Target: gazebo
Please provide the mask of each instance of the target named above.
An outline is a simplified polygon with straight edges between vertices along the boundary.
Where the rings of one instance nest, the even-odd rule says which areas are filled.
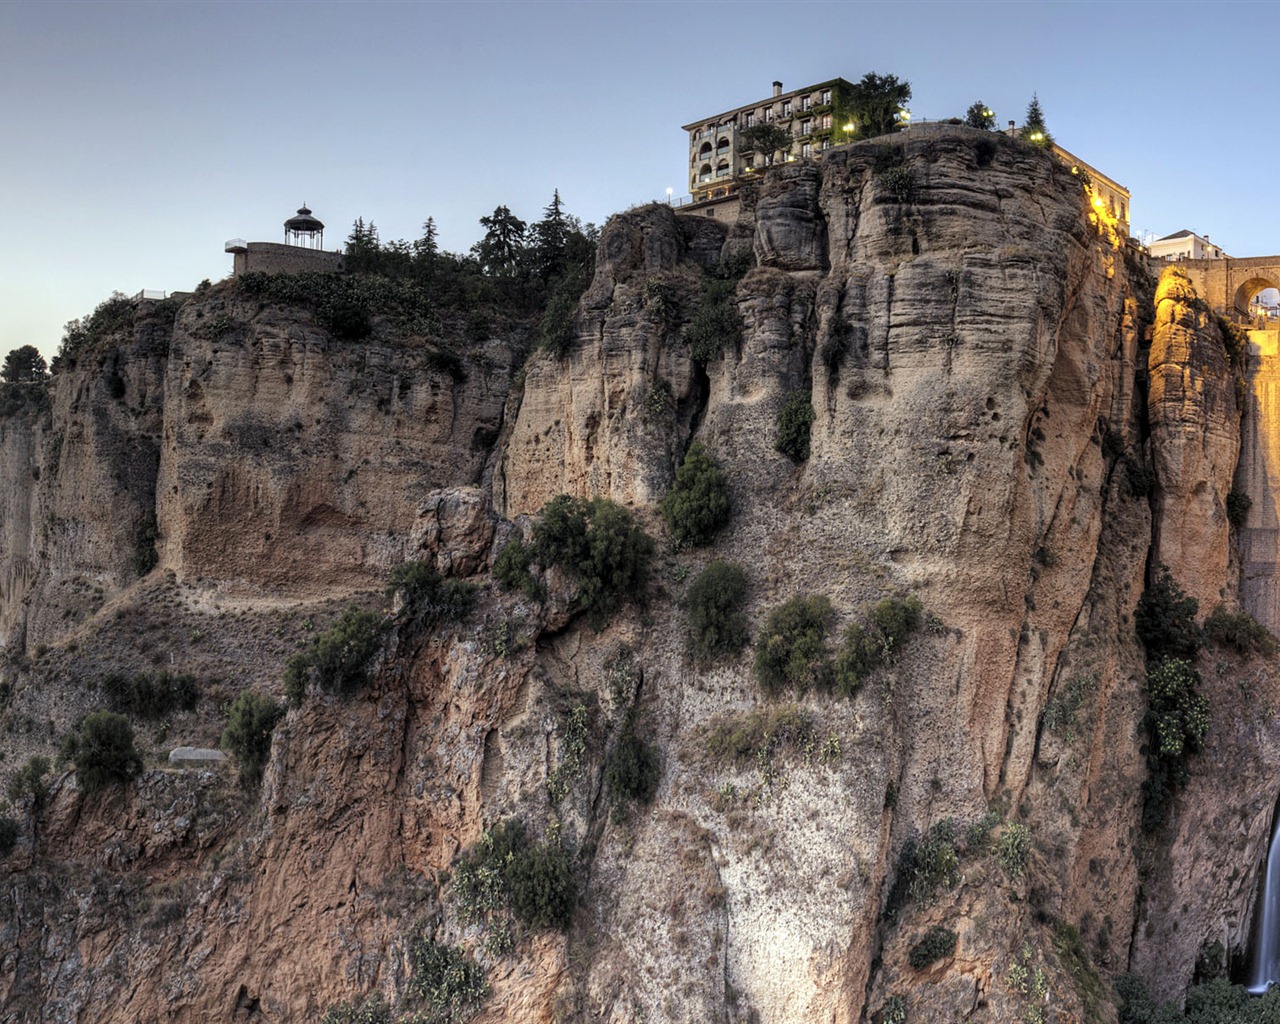
[[[284,222],[286,244],[313,249],[322,249],[324,224],[312,215],[312,211],[304,204],[295,215]]]

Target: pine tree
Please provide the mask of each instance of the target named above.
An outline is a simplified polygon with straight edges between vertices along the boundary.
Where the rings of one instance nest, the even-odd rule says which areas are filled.
[[[992,130],[995,126],[995,114],[980,100],[970,106],[966,112],[965,123],[969,127],[981,130]]]
[[[1033,93],[1033,98],[1028,107],[1024,124],[1021,130],[1021,138],[1040,148],[1050,148],[1053,144],[1053,137],[1047,130],[1044,120],[1043,112],[1038,101],[1038,96]]]
[[[526,243],[526,223],[518,218],[505,206],[498,206],[490,217],[480,217],[480,223],[486,230],[485,236],[473,246],[472,252],[486,273],[502,277],[516,277],[521,269],[521,259]]]

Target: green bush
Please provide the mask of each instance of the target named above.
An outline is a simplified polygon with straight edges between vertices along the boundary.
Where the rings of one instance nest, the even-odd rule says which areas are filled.
[[[1150,714],[1152,718],[1157,752],[1161,758],[1181,758],[1183,754],[1198,751],[1206,738],[1209,722],[1209,702],[1196,690],[1201,678],[1189,662],[1178,659],[1167,659],[1148,672],[1147,680]]]
[[[359,1004],[352,1002],[344,1002],[329,1008],[321,1017],[321,1024],[392,1024],[391,1011],[380,994]]]
[[[33,811],[38,813],[44,807],[48,794],[48,784],[46,780],[50,765],[48,758],[35,754],[10,778],[7,789],[8,799],[16,805],[29,800]]]
[[[0,858],[7,858],[15,848],[21,831],[19,823],[10,816],[0,816]]]
[[[817,734],[812,716],[796,704],[763,707],[740,715],[719,716],[712,720],[705,732],[705,750],[713,761],[740,767],[751,762],[772,760],[775,755],[808,749],[816,742]]]
[[[508,907],[524,923],[535,928],[567,928],[576,903],[577,891],[569,851],[553,843],[530,844],[522,822],[510,818],[484,834],[479,842],[461,855],[452,876],[452,889],[459,916],[464,921],[476,920]]]
[[[67,735],[62,746],[62,758],[74,764],[79,785],[84,794],[91,794],[113,783],[128,783],[142,771],[142,759],[135,747],[133,731],[127,719],[122,715],[107,711],[97,711],[86,716],[75,731]]]
[[[688,611],[690,645],[693,656],[698,662],[706,664],[737,655],[747,643],[749,636],[745,609],[747,594],[747,580],[745,572],[740,566],[716,559],[690,585],[685,601]]]
[[[239,761],[241,782],[247,786],[256,785],[260,780],[270,752],[273,730],[285,711],[271,697],[247,689],[242,691],[230,708],[228,724],[221,737],[221,748],[232,754]]]
[[[690,448],[677,472],[673,488],[663,501],[661,508],[671,534],[672,540],[677,549],[709,544],[717,532],[728,523],[731,510],[728,488],[723,475],[702,444],[696,442]]]
[[[605,781],[611,796],[616,803],[624,800],[645,804],[650,803],[656,792],[660,775],[660,768],[657,750],[638,736],[629,721],[605,768]]]
[[[1019,823],[1011,823],[1001,834],[997,850],[998,857],[1007,874],[1016,880],[1024,875],[1029,858],[1031,846],[1031,833],[1028,827]]]
[[[518,919],[533,928],[551,928],[566,930],[570,922],[578,898],[569,853],[561,846],[544,843],[531,847],[512,861],[507,873],[510,886],[512,910]]]
[[[916,187],[913,172],[907,166],[898,166],[889,169],[879,174],[877,180],[881,189],[895,203],[908,203],[914,198]]]
[[[1198,606],[1197,600],[1185,594],[1173,579],[1167,566],[1161,565],[1152,584],[1144,591],[1136,607],[1134,616],[1136,633],[1146,649],[1148,663],[1155,663],[1171,657],[1192,662],[1198,652],[1202,638],[1201,631],[1195,622]]]
[[[469,1019],[478,1012],[489,992],[484,969],[459,946],[446,946],[419,935],[414,941],[411,949],[412,977],[409,986],[410,992],[425,1003],[424,1010],[412,1018],[416,1024],[458,1024]]]
[[[399,596],[401,603],[397,618],[400,623],[408,627],[419,629],[441,621],[460,621],[469,614],[475,603],[476,589],[472,584],[456,579],[442,579],[433,567],[422,561],[409,561],[397,566],[390,575],[387,591],[388,596]]]
[[[533,557],[533,553],[519,537],[514,537],[503,548],[493,563],[493,575],[503,589],[509,591],[518,589],[530,600],[538,600],[541,596],[538,581],[530,569]]]
[[[727,348],[736,347],[741,337],[742,326],[735,300],[737,279],[710,277],[704,280],[701,299],[690,324],[683,335],[689,346],[692,358],[699,363],[706,364],[717,357]]]
[[[1246,493],[1232,489],[1226,497],[1226,510],[1229,523],[1238,530],[1245,525],[1248,512],[1252,506],[1252,500]]]
[[[775,449],[796,464],[806,461],[810,454],[811,427],[816,415],[812,407],[809,392],[797,391],[788,395],[777,419]]]
[[[804,692],[813,685],[822,688],[827,685],[831,668],[826,642],[827,631],[834,614],[830,601],[824,596],[797,595],[771,612],[756,642],[755,673],[766,693],[775,695],[789,688]]]
[[[959,860],[955,842],[955,823],[950,819],[944,819],[934,824],[915,849],[908,893],[917,902],[926,903],[932,900],[940,888],[951,889],[959,882]]]
[[[1274,635],[1244,610],[1231,611],[1220,603],[1205,621],[1204,632],[1208,639],[1219,646],[1232,648],[1242,655],[1256,654],[1272,654],[1276,652],[1277,642]]]
[[[579,587],[577,601],[580,607],[589,613],[593,625],[600,629],[627,600],[644,601],[648,567],[653,552],[653,541],[635,524],[628,510],[607,499],[598,496],[588,501],[561,494],[546,505],[534,530],[534,551],[542,564],[559,566],[575,579]]]
[[[158,720],[175,711],[193,711],[199,702],[200,689],[195,677],[187,673],[175,674],[166,669],[156,673],[141,672],[130,675],[114,673],[106,677],[100,685],[110,698],[115,711],[150,721]]]
[[[148,509],[144,514],[135,531],[134,550],[132,560],[133,569],[138,578],[148,574],[158,562],[159,558],[156,545],[159,536],[157,522],[154,510]]]
[[[833,677],[836,688],[842,695],[851,696],[857,692],[863,680],[880,666],[894,664],[897,653],[911,633],[918,629],[923,619],[923,606],[917,597],[911,596],[906,599],[886,598],[872,607],[863,620],[853,623],[847,628],[842,646],[835,659]]]
[[[381,648],[389,625],[386,617],[376,612],[360,610],[353,605],[348,608],[335,626],[314,639],[309,649],[295,655],[287,662],[284,679],[286,697],[293,706],[301,705],[308,684],[315,683],[327,691],[351,696],[368,682],[368,664]]]
[[[957,941],[957,934],[942,926],[935,926],[910,948],[907,958],[912,968],[920,970],[937,961],[953,954]]]

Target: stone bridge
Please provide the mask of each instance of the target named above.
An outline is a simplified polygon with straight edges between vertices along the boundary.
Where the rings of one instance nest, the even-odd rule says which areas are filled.
[[[1208,303],[1218,313],[1233,313],[1247,318],[1249,301],[1259,292],[1268,288],[1280,289],[1280,256],[1262,256],[1237,259],[1229,258],[1210,260],[1182,260],[1174,264],[1188,275],[1198,295]]]

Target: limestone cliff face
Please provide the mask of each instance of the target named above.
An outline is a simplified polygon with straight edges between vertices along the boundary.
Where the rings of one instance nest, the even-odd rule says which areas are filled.
[[[493,990],[477,1020],[864,1021],[902,1000],[912,1021],[1014,1021],[1042,999],[1057,1020],[1098,1019],[1061,938],[1076,927],[1084,956],[1107,976],[1134,968],[1174,997],[1205,941],[1245,942],[1257,855],[1277,788],[1275,728],[1256,709],[1280,696],[1267,664],[1222,656],[1204,684],[1215,705],[1213,728],[1165,833],[1141,835],[1146,696],[1132,618],[1150,560],[1165,561],[1205,609],[1234,592],[1223,504],[1239,446],[1234,381],[1186,295],[1166,281],[1155,301],[1144,271],[1090,215],[1080,181],[1046,155],[1001,137],[937,127],[777,169],[745,195],[739,220],[727,227],[655,205],[614,218],[601,234],[595,279],[580,303],[568,355],[533,354],[508,395],[512,348],[497,341],[445,364],[433,345],[384,332],[365,345],[341,345],[300,312],[251,303],[224,288],[182,308],[167,355],[130,371],[151,382],[159,575],[252,604],[315,600],[373,587],[401,559],[420,556],[480,587],[477,610],[462,624],[394,634],[366,691],[349,699],[313,695],[278,727],[262,794],[232,796],[215,778],[151,771],[130,791],[84,800],[66,776],[0,896],[6,1007],[56,1006],[52,1019],[301,1021],[346,998],[406,996],[414,936],[461,944],[483,961]],[[684,583],[714,556],[746,567],[752,628],[797,592],[829,596],[842,628],[868,601],[914,592],[931,620],[853,700],[797,695],[811,723],[809,747],[735,765],[709,751],[706,732],[717,716],[740,722],[764,704],[749,656],[703,671],[687,657]],[[552,571],[543,600],[502,592],[487,573],[495,553],[555,494],[613,497],[660,537],[659,503],[689,442],[702,441],[731,482],[734,519],[709,550],[656,555],[652,599],[597,633],[570,613],[573,583]],[[461,914],[442,875],[485,828],[512,814],[573,850],[583,899],[567,934],[531,930],[506,947]],[[3,496],[6,534],[32,538],[48,471],[28,486],[21,467],[73,413],[60,379],[52,416],[3,423],[0,470],[21,494]],[[655,802],[627,813],[610,806],[602,765],[629,721],[662,751]],[[906,850],[950,818],[966,852],[954,886],[904,904]],[[682,337],[711,274],[732,276],[740,336],[703,366]],[[5,624],[47,620],[10,607],[18,588],[43,608],[53,579],[27,540],[4,554]],[[798,393],[813,406],[810,457],[797,465],[774,449],[779,411]],[[935,924],[958,933],[955,954],[918,972],[908,950]],[[993,851],[1015,824],[1030,831],[1026,870],[1011,871]],[[1137,387],[1153,307],[1150,408]],[[1134,481],[1153,463],[1159,487],[1153,503]],[[568,722],[579,707],[591,723],[577,747]],[[1240,858],[1234,878],[1202,867]],[[58,877],[52,851],[75,868]]]

